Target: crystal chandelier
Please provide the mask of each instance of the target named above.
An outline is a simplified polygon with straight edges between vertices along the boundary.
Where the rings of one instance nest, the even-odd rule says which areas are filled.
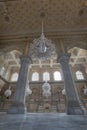
[[[64,95],[66,95],[66,90],[64,88],[62,91],[63,96]]]
[[[84,95],[87,95],[87,87],[85,85],[84,91],[83,89]]]
[[[32,94],[32,91],[29,87],[29,82],[28,80],[26,84],[26,88],[25,95],[27,96]]]
[[[10,95],[11,97],[12,92],[10,88],[10,86],[6,91],[5,89],[4,95],[8,98]]]
[[[51,96],[51,87],[49,83],[47,83],[47,81],[42,85],[43,95],[44,96],[47,98],[50,96]]]
[[[56,48],[53,42],[45,37],[44,33],[43,32],[43,20],[42,23],[42,31],[41,35],[38,39],[34,39],[32,44],[30,46],[29,52],[29,56],[34,60],[39,60],[43,61],[48,60],[52,58],[56,57]]]

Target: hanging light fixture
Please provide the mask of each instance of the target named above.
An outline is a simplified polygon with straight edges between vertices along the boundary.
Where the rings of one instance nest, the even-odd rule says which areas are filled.
[[[49,74],[47,71],[47,65],[46,68],[46,72],[44,73],[44,77],[43,78],[45,81],[46,82],[42,85],[43,95],[44,96],[48,98],[50,95],[51,97],[51,87],[49,83],[48,82],[50,78],[48,74]]]
[[[43,85],[42,87],[43,91],[50,91],[51,87],[49,83],[47,83],[47,80]]]
[[[11,96],[12,92],[10,88],[10,86],[4,93],[4,94],[7,98]]]
[[[47,99],[50,95],[51,97],[51,92],[49,91],[44,91],[43,93],[43,97],[44,95]]]
[[[26,86],[26,90],[25,95],[27,96],[32,94],[32,91],[29,86],[29,81],[27,81]]]
[[[31,95],[32,93],[32,91],[29,86],[29,74],[28,76],[29,72],[29,68],[28,67],[28,71],[26,84],[25,96]]]
[[[51,97],[51,86],[50,85],[46,80],[45,83],[42,85],[43,95],[44,96],[48,98],[50,95]]]
[[[33,94],[32,93],[31,89],[30,88],[26,88],[26,96]]]
[[[85,96],[86,94],[87,96],[87,87],[85,86],[83,91]]]
[[[62,91],[63,96],[64,95],[66,95],[66,90],[64,88]]]
[[[42,22],[42,31],[41,35],[38,39],[34,39],[33,42],[34,43],[30,45],[29,56],[34,60],[39,60],[43,61],[48,60],[52,58],[52,59],[57,56],[56,53],[57,55],[56,50],[56,48],[53,42],[45,37],[44,33],[43,32],[43,19]],[[43,12],[39,15],[42,17],[46,16],[45,15],[45,13]]]

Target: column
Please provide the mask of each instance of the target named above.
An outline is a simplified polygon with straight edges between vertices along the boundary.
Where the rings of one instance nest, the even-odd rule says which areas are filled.
[[[25,95],[26,85],[28,70],[28,68],[31,62],[31,59],[27,56],[22,56],[21,59],[21,65],[18,79],[16,87],[16,90],[13,102],[9,110],[8,109],[8,113],[13,114],[23,114],[27,112],[25,104]]]
[[[70,54],[64,54],[59,57],[59,61],[61,65],[63,73],[64,79],[64,84],[66,92],[67,107],[67,114],[74,115],[80,115],[84,114],[84,110],[82,106],[81,105],[77,92],[75,84],[73,79],[72,76],[71,70],[69,64]]]

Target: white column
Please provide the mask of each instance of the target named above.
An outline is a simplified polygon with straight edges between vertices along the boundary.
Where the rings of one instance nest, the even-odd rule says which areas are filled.
[[[74,81],[72,75],[71,70],[69,64],[70,54],[64,54],[59,57],[59,61],[61,65],[63,73],[64,78],[64,82],[66,93],[67,107],[67,114],[74,115],[84,114],[84,110],[81,106],[81,105],[78,95]]]
[[[26,111],[25,100],[25,96],[26,84],[27,80],[28,68],[31,62],[31,61],[30,57],[26,56],[22,56],[21,59],[21,66],[19,74],[18,81],[16,86],[16,90],[13,102],[9,110],[8,109],[8,113],[13,114],[22,114],[26,113],[27,109]]]

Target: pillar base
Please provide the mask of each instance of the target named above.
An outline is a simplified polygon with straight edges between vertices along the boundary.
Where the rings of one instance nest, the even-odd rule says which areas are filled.
[[[7,114],[26,114],[27,110],[24,104],[22,103],[21,103],[16,102],[12,104],[10,108],[7,112]]]
[[[68,107],[67,110],[67,114],[70,115],[85,115],[86,113],[85,109],[78,107]]]

